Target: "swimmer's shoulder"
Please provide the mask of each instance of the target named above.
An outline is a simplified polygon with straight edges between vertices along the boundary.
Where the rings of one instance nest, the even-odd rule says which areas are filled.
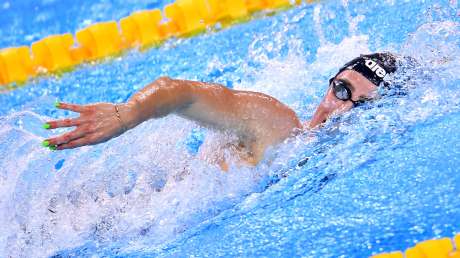
[[[295,111],[291,108],[274,97],[263,93],[250,91],[236,91],[236,95],[238,100],[238,105],[235,107],[242,110],[238,112],[244,115],[245,111],[249,110],[247,117],[252,120],[251,127],[252,131],[254,134],[255,138],[263,138],[267,137],[272,138],[277,138],[272,141],[267,141],[271,143],[282,141],[292,135],[296,131],[302,130],[303,126]]]

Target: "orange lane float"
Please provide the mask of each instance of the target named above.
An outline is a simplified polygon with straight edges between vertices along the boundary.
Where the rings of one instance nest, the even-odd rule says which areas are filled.
[[[129,48],[138,47],[145,48],[158,45],[163,41],[171,37],[188,37],[204,31],[209,27],[221,22],[226,25],[245,20],[252,13],[263,10],[274,10],[291,6],[293,3],[300,4],[301,0],[292,1],[288,0],[179,0],[166,6],[163,11],[158,9],[137,11],[121,19],[120,22],[112,21],[93,24],[76,32],[75,37],[71,34],[52,35],[33,43],[30,47],[26,46],[0,49],[0,86],[5,85],[24,82],[38,74],[66,71],[78,64],[116,55]]]

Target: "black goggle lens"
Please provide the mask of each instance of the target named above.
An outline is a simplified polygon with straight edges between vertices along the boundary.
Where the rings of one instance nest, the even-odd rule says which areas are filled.
[[[332,80],[332,86],[333,92],[337,99],[344,101],[352,100],[351,99],[351,91],[348,85],[348,83],[341,80]]]

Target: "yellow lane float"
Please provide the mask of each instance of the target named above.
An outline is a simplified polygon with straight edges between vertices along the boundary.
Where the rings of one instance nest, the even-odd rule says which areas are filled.
[[[33,59],[33,66],[39,69],[41,68],[45,71],[49,71],[51,72],[71,67],[77,63],[72,56],[71,48],[74,44],[74,40],[72,34],[66,34],[62,35],[54,35],[33,43],[31,47],[32,51]]]
[[[404,253],[400,252],[385,253],[372,256],[372,258],[436,258],[460,258],[460,234],[457,234],[453,240],[449,238],[436,239],[424,241],[417,244],[413,247],[408,248]]]
[[[118,53],[122,50],[122,40],[121,35],[119,31],[117,22],[112,21],[110,22],[105,22],[94,24],[77,32],[76,37],[78,42],[83,48],[87,50],[90,59],[96,59],[111,56]]]
[[[137,11],[126,17],[122,18],[120,22],[112,21],[93,24],[76,32],[75,37],[70,33],[59,35],[51,35],[33,43],[30,47],[26,46],[0,49],[0,86],[15,83],[21,83],[38,74],[66,71],[78,64],[116,55],[129,48],[138,47],[145,48],[158,45],[163,41],[171,37],[188,37],[204,31],[209,27],[221,22],[225,25],[245,20],[254,12],[265,10],[271,11],[292,6],[293,3],[300,4],[301,0],[292,1],[288,0],[179,0],[166,6],[163,11],[158,9]]]
[[[136,12],[125,18],[121,19],[120,24],[122,32],[123,37],[127,47],[141,46],[143,47],[158,43],[163,39],[158,26],[162,19],[162,15],[160,10],[156,9],[157,10],[148,10]]]
[[[13,82],[22,82],[26,81],[29,77],[35,74],[32,63],[30,53],[29,47],[21,46],[22,47],[9,48],[0,50],[0,82],[3,84],[7,84]]]

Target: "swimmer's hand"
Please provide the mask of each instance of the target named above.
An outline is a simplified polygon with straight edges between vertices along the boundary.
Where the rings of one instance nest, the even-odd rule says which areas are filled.
[[[59,150],[70,149],[88,145],[93,145],[105,142],[124,133],[127,129],[132,128],[129,123],[130,111],[129,105],[125,104],[120,104],[116,105],[111,103],[98,103],[87,105],[70,104],[69,103],[56,103],[56,107],[62,109],[80,113],[79,118],[68,118],[60,120],[49,121],[43,126],[47,129],[52,129],[70,127],[76,127],[74,130],[52,138],[46,139],[43,143],[44,146],[48,146],[52,149]],[[119,116],[117,115],[117,108]]]

